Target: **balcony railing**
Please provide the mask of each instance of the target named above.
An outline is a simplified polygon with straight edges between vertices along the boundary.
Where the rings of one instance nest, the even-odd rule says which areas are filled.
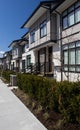
[[[40,63],[36,62],[38,63],[32,64],[26,68],[24,68],[23,67],[22,72],[26,73],[25,72],[37,74],[47,75],[50,74],[50,75],[53,74],[53,62],[46,62]],[[27,71],[26,72],[26,70],[27,70]]]
[[[11,70],[15,72],[19,72],[19,67],[13,67]]]

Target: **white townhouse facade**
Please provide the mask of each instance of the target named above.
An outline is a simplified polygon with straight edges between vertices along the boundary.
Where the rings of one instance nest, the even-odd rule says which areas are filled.
[[[12,51],[10,50],[11,51],[6,51],[3,55],[3,68],[6,70],[11,70],[11,63],[12,55]]]
[[[41,73],[45,75],[51,75],[56,79],[59,81],[63,80],[76,81],[80,79],[80,0],[63,0],[59,1],[53,0],[54,1],[50,1],[40,2],[39,6],[38,6],[22,27],[23,29],[24,27],[29,29],[29,50],[31,50],[34,52],[35,62],[37,72]]]
[[[53,76],[54,74],[54,61],[53,54],[54,44],[56,44],[57,37],[56,33],[57,35],[56,25],[57,27],[56,22],[57,22],[56,15],[55,13],[51,13],[51,8],[56,7],[59,3],[60,2],[52,1],[44,1],[46,2],[41,2],[39,5],[29,18],[24,24],[22,27],[29,28],[29,50],[33,50],[35,59],[35,65],[37,73],[40,73],[47,76],[48,75]]]
[[[57,16],[57,46],[59,42],[60,47],[61,47],[59,51],[60,51],[60,55],[61,61],[60,59],[61,67],[61,71],[58,72],[56,69],[56,76],[59,81],[60,74],[61,75],[61,79],[63,80],[74,81],[79,81],[80,79],[80,0],[66,0],[61,4],[52,12],[56,12]],[[55,55],[57,55],[58,51],[57,54],[55,51]],[[54,64],[56,63],[54,60]],[[56,50],[55,47],[54,50]]]
[[[21,39],[17,40],[12,41],[12,43],[8,46],[12,48],[12,53],[11,66],[11,70],[19,72],[22,70],[20,70],[21,66],[20,68],[21,64],[19,63],[21,63],[22,53],[22,49],[20,45]]]
[[[22,36],[22,40],[20,44],[22,49],[22,54],[21,67],[21,72],[26,72],[27,73],[31,71],[30,69],[30,65],[34,64],[35,62],[34,52],[31,50],[30,52],[29,47],[29,33],[27,32],[26,34]]]

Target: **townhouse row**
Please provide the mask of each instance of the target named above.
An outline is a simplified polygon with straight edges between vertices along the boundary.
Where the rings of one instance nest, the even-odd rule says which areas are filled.
[[[45,76],[49,76],[54,78],[59,81],[63,80],[76,81],[80,80],[80,0],[53,0],[51,1],[45,1],[41,2],[24,24],[23,24],[21,28],[28,28],[29,31],[23,36],[18,40],[14,40],[9,46],[13,49],[10,51],[5,53],[2,59],[3,59],[4,68],[20,72],[32,73],[41,74]]]

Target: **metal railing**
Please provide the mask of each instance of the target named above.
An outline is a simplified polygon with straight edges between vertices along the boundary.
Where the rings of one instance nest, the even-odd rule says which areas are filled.
[[[28,72],[36,74],[44,74],[42,75],[53,73],[53,62],[44,62],[40,63],[38,62],[34,64],[30,64],[32,65],[28,66],[27,71]],[[27,69],[25,68],[24,67],[23,72],[27,72],[25,70]]]

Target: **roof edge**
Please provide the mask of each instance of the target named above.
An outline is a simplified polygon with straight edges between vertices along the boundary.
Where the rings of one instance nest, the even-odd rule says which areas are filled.
[[[50,1],[41,1],[39,4],[30,16],[21,27],[21,28],[25,28],[24,27],[26,24],[32,17],[37,11],[41,6],[42,4],[49,3],[58,2],[60,0],[53,0],[55,1],[52,0]]]

